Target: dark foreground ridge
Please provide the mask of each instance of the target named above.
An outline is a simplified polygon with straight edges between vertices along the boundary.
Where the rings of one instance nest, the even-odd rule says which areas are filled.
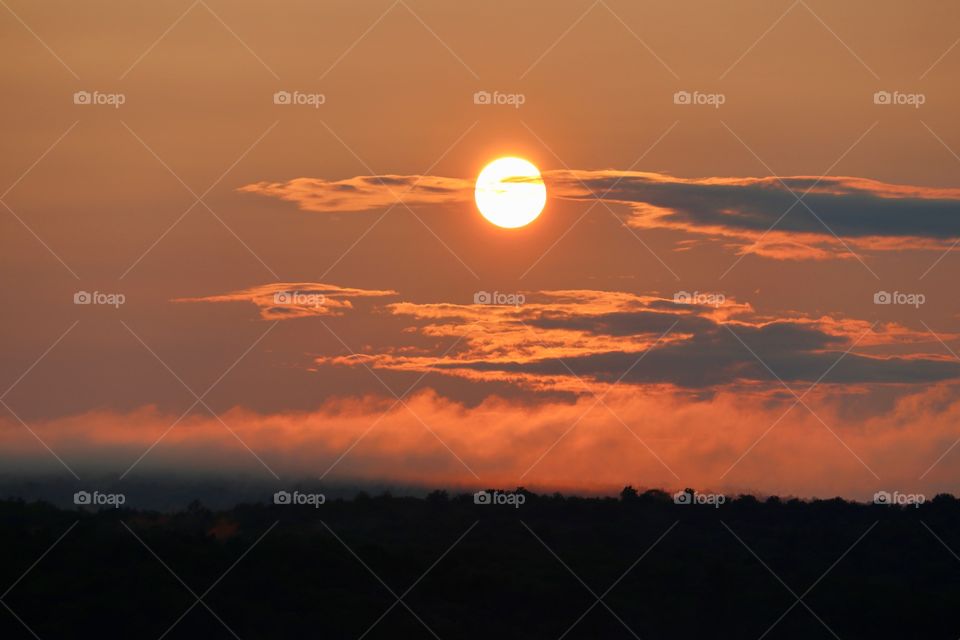
[[[243,505],[215,512],[197,504],[174,514],[116,508],[91,511],[60,509],[44,503],[0,502],[0,638],[322,638],[559,639],[654,638],[957,639],[960,628],[960,502],[945,494],[912,506],[849,503],[839,499],[810,502],[743,496],[718,503],[696,493],[686,505],[665,493],[624,491],[620,498],[570,498],[510,492],[477,497],[436,492],[424,499],[359,496],[352,500],[319,500],[301,496],[279,497],[280,504]]]

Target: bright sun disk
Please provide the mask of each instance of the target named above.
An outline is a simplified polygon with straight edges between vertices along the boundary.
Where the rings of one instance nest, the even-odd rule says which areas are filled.
[[[517,228],[527,225],[539,216],[546,203],[546,189],[540,173],[536,166],[524,159],[515,157],[504,157],[493,161],[482,170],[476,181],[475,198],[478,208],[483,216],[492,223],[503,228]]]

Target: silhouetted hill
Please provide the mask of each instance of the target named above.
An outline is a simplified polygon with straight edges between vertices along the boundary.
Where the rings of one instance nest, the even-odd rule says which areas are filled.
[[[960,634],[960,559],[949,549],[960,550],[960,502],[945,494],[918,506],[865,505],[841,500],[807,501],[741,497],[718,504],[676,504],[669,493],[624,491],[620,499],[506,494],[477,505],[474,496],[436,492],[423,499],[361,496],[312,506],[250,504],[215,512],[196,504],[175,514],[110,508],[97,512],[58,509],[44,503],[0,502],[0,593],[9,610],[0,608],[0,638],[12,638],[61,638],[232,638],[470,638],[649,638],[956,639]]]

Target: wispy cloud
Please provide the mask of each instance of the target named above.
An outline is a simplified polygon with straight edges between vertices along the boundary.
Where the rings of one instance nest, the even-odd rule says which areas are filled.
[[[336,181],[303,177],[284,182],[261,182],[240,187],[241,192],[254,193],[296,203],[302,210],[321,213],[335,213],[367,211],[391,206],[401,202],[409,206],[452,203],[466,201],[472,196],[473,184],[468,180],[430,176],[412,176],[385,175],[381,176],[360,176]]]
[[[353,300],[365,298],[378,298],[396,296],[396,292],[389,290],[369,290],[345,287],[329,284],[302,283],[271,283],[211,296],[173,299],[178,303],[225,303],[242,302],[254,304],[259,310],[261,317],[268,320],[278,320],[316,316],[339,316],[353,309]]]
[[[960,238],[960,189],[899,185],[855,177],[715,177],[687,179],[659,173],[607,170],[602,171],[560,170],[543,173],[551,197],[589,202],[599,198],[612,205],[627,207],[624,215],[629,225],[639,228],[671,230],[723,242],[739,253],[751,253],[775,259],[825,259],[854,257],[849,248],[878,251],[911,250],[942,250]],[[386,175],[357,177],[335,181],[313,178],[299,178],[285,182],[262,182],[241,187],[241,191],[279,198],[296,204],[305,211],[324,213],[358,212],[382,209],[401,202],[409,206],[465,203],[471,201],[473,182],[462,178]]]
[[[921,482],[918,477],[960,434],[960,406],[955,386],[938,385],[901,399],[873,416],[851,416],[825,397],[812,394],[806,398],[816,415],[800,407],[783,415],[791,401],[749,403],[742,392],[725,391],[697,400],[675,393],[639,393],[633,388],[618,389],[605,398],[609,410],[585,395],[574,402],[549,401],[534,405],[492,397],[470,408],[427,391],[391,409],[392,399],[368,397],[335,398],[313,411],[263,414],[237,408],[221,413],[221,419],[284,479],[315,477],[330,470],[327,480],[390,481],[398,485],[419,484],[431,487],[524,485],[530,488],[617,491],[628,481],[648,488],[692,486],[735,491],[760,487],[771,493],[826,497],[839,494],[867,498],[876,490],[876,480],[820,422],[822,418],[889,486],[916,487],[931,494],[957,486],[958,465],[941,464]],[[86,478],[95,473],[121,473],[167,430],[178,415],[145,407],[131,412],[94,412],[34,423],[46,441]],[[265,473],[259,463],[215,418],[200,412],[182,419],[139,464],[130,476],[170,473],[190,477]],[[0,464],[10,472],[56,473],[56,462],[12,419],[0,416]],[[479,483],[450,452],[455,451],[481,478]],[[748,451],[727,476],[723,475]]]
[[[656,173],[604,171],[552,171],[551,180],[563,197],[590,200],[600,193],[604,199],[632,208],[627,222],[636,227],[673,230],[720,239],[734,246],[738,252],[750,252],[779,259],[820,259],[836,257],[852,257],[844,243],[856,248],[880,251],[911,249],[943,249],[960,236],[960,189],[942,189],[892,184],[856,177],[814,177],[810,176],[683,179]]]
[[[526,388],[583,393],[585,384],[597,391],[617,382],[627,385],[663,385],[691,389],[714,389],[725,386],[766,384],[779,391],[779,383],[766,367],[787,382],[813,382],[831,368],[826,384],[925,384],[960,377],[960,363],[938,352],[927,335],[892,323],[873,327],[865,321],[847,318],[807,317],[780,318],[758,314],[747,304],[725,299],[721,305],[688,304],[660,297],[609,291],[529,291],[523,305],[393,303],[387,306],[393,314],[414,320],[414,330],[423,336],[459,339],[458,348],[446,353],[436,349],[398,346],[390,351],[318,358],[318,364],[351,366],[362,365],[396,371],[429,371],[480,381],[511,381]],[[861,349],[914,343],[912,355],[881,355],[856,352],[840,357],[855,343]]]

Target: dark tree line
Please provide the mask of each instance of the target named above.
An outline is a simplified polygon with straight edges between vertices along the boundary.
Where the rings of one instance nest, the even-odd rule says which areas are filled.
[[[39,638],[158,638],[173,626],[166,638],[233,638],[227,626],[241,638],[359,638],[387,611],[365,638],[547,638],[644,638],[815,638],[868,639],[888,638],[957,639],[960,630],[960,516],[960,503],[944,494],[916,508],[852,503],[838,499],[814,501],[740,496],[721,505],[675,504],[672,495],[659,491],[638,492],[627,487],[618,499],[524,494],[523,506],[475,504],[473,496],[435,492],[423,499],[360,494],[354,500],[331,500],[319,507],[249,504],[214,512],[197,503],[176,514],[117,509],[94,512],[58,509],[44,503],[0,502],[0,594],[13,586],[2,599]],[[0,639],[34,637],[7,609],[0,606]]]

